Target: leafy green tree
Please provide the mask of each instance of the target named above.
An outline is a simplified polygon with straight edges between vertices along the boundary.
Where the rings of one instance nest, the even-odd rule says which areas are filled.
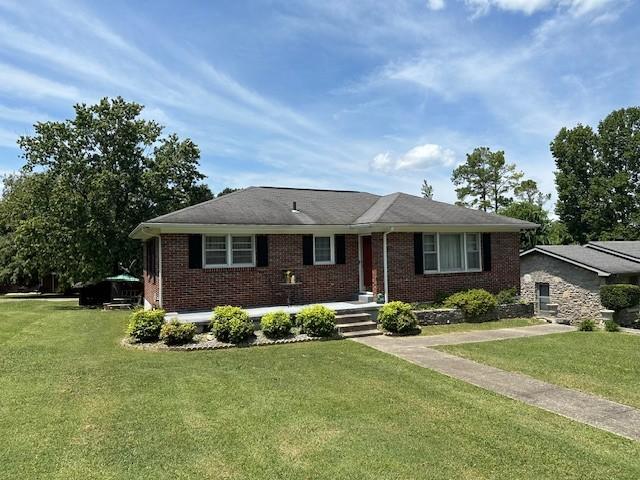
[[[544,194],[539,190],[537,182],[531,179],[527,179],[522,181],[515,187],[513,192],[516,199],[520,201],[538,205],[542,208],[546,202],[550,200],[552,194]]]
[[[424,179],[421,188],[421,194],[423,198],[433,199],[433,189],[432,185],[430,185],[426,179]]]
[[[554,245],[566,245],[576,243],[569,233],[567,228],[565,224],[559,220],[555,220],[550,223],[548,230],[548,236],[549,244]]]
[[[219,192],[216,196],[219,197],[232,193],[239,190],[238,188],[225,187],[224,189]]]
[[[18,143],[22,150],[25,163],[20,174],[7,178],[0,207],[0,227],[11,241],[0,243],[1,274],[3,278],[15,280],[23,274],[58,272],[62,284],[101,278],[115,272],[120,262],[127,265],[137,258],[134,270],[140,272],[140,242],[129,239],[128,235],[139,222],[211,198],[211,191],[200,182],[205,178],[198,170],[199,148],[189,139],[181,141],[174,135],[162,137],[162,128],[158,123],[140,118],[144,106],[119,98],[105,99],[94,105],[75,104],[75,117],[69,120],[36,123],[34,135],[20,137]],[[14,261],[5,261],[8,256],[16,257]]]
[[[550,221],[548,216],[548,212],[540,205],[534,202],[524,201],[516,201],[501,209],[499,213],[506,216],[538,224],[539,226],[534,230],[526,230],[521,233],[520,247],[522,251],[532,248],[536,245],[542,245],[551,243],[549,236]]]
[[[556,212],[573,239],[579,242],[596,239],[621,239],[634,240],[640,238],[640,108],[635,107],[613,111],[599,124],[597,133],[587,126],[579,125],[572,129],[563,128],[551,144],[551,151],[556,162],[556,182],[558,193]]]
[[[490,210],[496,212],[501,208],[509,204],[511,200],[510,194],[520,181],[523,174],[517,170],[515,164],[510,164],[506,162],[504,151],[493,152],[487,147],[475,148],[471,154],[467,154],[467,159],[465,163],[454,169],[451,179],[456,188],[459,205],[475,207],[485,211]]]

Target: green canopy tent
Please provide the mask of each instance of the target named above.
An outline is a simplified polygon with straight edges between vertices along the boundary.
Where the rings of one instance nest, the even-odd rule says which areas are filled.
[[[112,302],[117,303],[129,303],[136,304],[140,302],[141,286],[141,280],[133,276],[126,273],[123,273],[116,276],[108,277],[104,280],[111,282],[112,288]]]

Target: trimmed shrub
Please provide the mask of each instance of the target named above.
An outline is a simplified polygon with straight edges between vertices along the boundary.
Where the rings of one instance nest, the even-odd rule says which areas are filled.
[[[378,312],[378,321],[384,330],[394,333],[405,334],[417,331],[417,319],[412,310],[412,306],[407,303],[399,301],[393,301],[381,306]]]
[[[211,324],[211,330],[216,339],[223,342],[230,342],[237,343],[237,339],[240,338],[239,342],[243,340],[253,332],[253,325],[247,312],[240,307],[230,306],[219,306],[214,309]],[[243,332],[251,331],[245,335]]]
[[[241,320],[240,318],[233,318],[228,321],[228,326],[229,332],[228,337],[228,341],[235,344],[240,343],[248,339],[254,332],[254,328],[253,324],[250,320],[248,321]]]
[[[322,305],[313,305],[302,309],[297,315],[297,322],[301,327],[303,332],[311,336],[317,336],[324,337],[332,335],[335,330],[336,322],[335,317],[336,315],[334,311]]]
[[[515,304],[517,301],[517,289],[514,287],[502,290],[495,295],[495,298],[498,305],[511,304]]]
[[[285,337],[291,333],[291,329],[293,325],[290,315],[284,311],[274,311],[266,314],[261,318],[260,325],[262,330],[266,336],[273,338],[280,338]]]
[[[583,319],[578,325],[578,330],[581,331],[590,332],[595,331],[596,327],[596,323],[595,320],[591,319]]]
[[[606,331],[611,332],[617,332],[620,330],[620,326],[613,320],[606,320],[604,326]]]
[[[166,312],[161,309],[146,310],[142,309],[136,309],[131,315],[128,323],[127,332],[130,336],[138,342],[146,342],[157,341],[159,337],[161,328],[164,322],[164,319]]]
[[[629,284],[614,284],[610,285],[603,285],[600,289],[600,297],[602,305],[606,308],[612,310],[617,311],[638,305],[640,302],[640,286]]]
[[[473,289],[456,293],[448,297],[444,302],[444,306],[450,308],[459,308],[468,318],[476,318],[488,312],[497,306],[496,298],[490,293],[482,289]]]
[[[166,345],[182,345],[191,342],[196,332],[196,326],[192,323],[181,323],[176,319],[174,319],[169,322],[162,325],[160,333],[160,338]]]

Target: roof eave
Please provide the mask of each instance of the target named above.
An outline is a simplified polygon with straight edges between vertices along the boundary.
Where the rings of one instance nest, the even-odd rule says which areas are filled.
[[[306,233],[330,231],[335,233],[339,232],[350,233],[368,233],[392,231],[400,232],[518,232],[529,227],[518,224],[496,224],[492,225],[474,224],[401,224],[377,223],[333,225],[299,224],[276,225],[260,224],[197,224],[154,222],[142,222],[128,236],[133,239],[145,240],[163,233],[213,233],[223,231],[227,233],[243,232],[262,233],[289,233],[293,232]]]
[[[609,272],[575,261],[554,253],[545,250],[540,248],[535,247],[520,253],[520,257],[533,253],[540,253],[576,266],[591,271],[595,273],[600,277],[608,277],[615,273]]]

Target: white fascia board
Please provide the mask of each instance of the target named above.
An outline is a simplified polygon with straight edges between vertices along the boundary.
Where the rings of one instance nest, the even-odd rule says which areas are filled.
[[[594,267],[589,266],[576,261],[571,260],[565,257],[534,247],[534,248],[521,253],[520,257],[533,253],[540,253],[548,256],[565,262],[587,270],[591,271],[595,273],[600,277],[607,277],[611,276],[611,273],[600,270]]]
[[[382,233],[391,229],[396,232],[490,232],[520,232],[524,227],[510,224],[480,225],[467,224],[463,225],[429,225],[415,224],[411,225],[385,224],[330,225],[263,225],[213,224],[191,224],[159,223],[140,223],[129,236],[136,239],[147,239],[160,234],[179,233],[225,233],[280,234],[303,233],[365,234],[377,232]]]

